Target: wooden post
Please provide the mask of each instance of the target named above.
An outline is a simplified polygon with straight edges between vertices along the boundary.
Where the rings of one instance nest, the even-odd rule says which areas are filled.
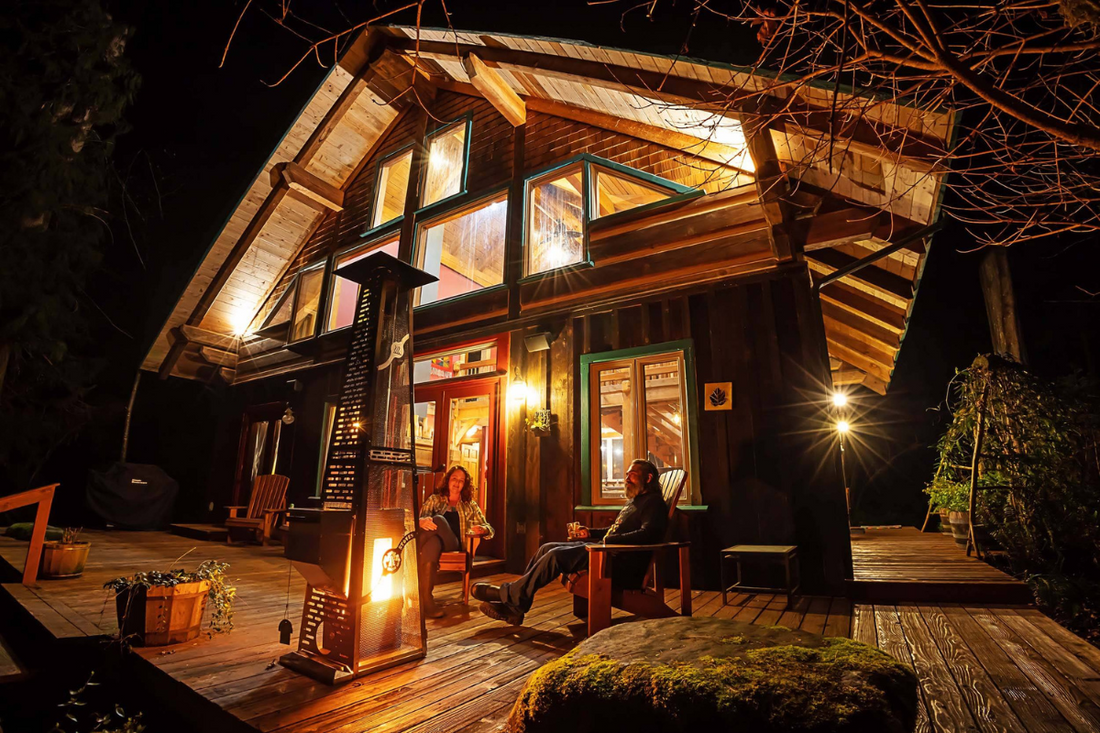
[[[1006,249],[1002,247],[990,247],[983,259],[979,269],[979,275],[988,318],[993,349],[995,353],[1008,355],[1021,364],[1026,363],[1026,354],[1023,343]]]
[[[987,383],[983,388],[978,404],[978,416],[971,470],[971,484],[969,493],[967,555],[969,555],[972,546],[977,557],[981,560],[981,551],[977,544],[974,532],[974,515],[976,503],[977,484],[979,475],[980,463],[980,451],[985,431],[985,405],[989,387]]]
[[[34,526],[26,557],[22,583],[27,587],[35,584],[42,553],[54,491],[59,484],[54,484],[0,498],[0,513],[36,503],[38,504]]]

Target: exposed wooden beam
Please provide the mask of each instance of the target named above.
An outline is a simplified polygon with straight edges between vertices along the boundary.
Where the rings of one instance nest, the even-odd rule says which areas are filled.
[[[763,117],[756,114],[754,110],[743,122],[743,129],[756,172],[756,185],[763,210],[771,229],[772,242],[780,259],[790,259],[797,249],[791,240],[791,226],[793,219],[793,209],[786,199],[790,194],[790,181],[780,165],[772,139]]]
[[[305,165],[310,161],[331,133],[340,123],[349,110],[353,107],[367,86],[362,78],[357,77],[352,80],[341,94],[336,103],[332,106],[296,155],[294,161],[300,165]]]
[[[865,387],[875,392],[880,395],[885,396],[888,388],[889,382],[881,379],[871,374],[865,374],[861,384]]]
[[[408,106],[417,105],[423,106],[434,98],[436,88],[419,68],[410,64],[409,60],[392,51],[387,48],[366,70],[363,78],[369,88],[386,103],[397,109],[402,109]]]
[[[900,348],[900,337],[898,333],[875,323],[859,314],[854,313],[830,302],[822,301],[821,308],[827,333],[834,331],[846,334],[869,345],[888,351],[893,352]]]
[[[862,384],[864,377],[866,376],[864,372],[849,366],[845,364],[845,368],[838,369],[832,371],[832,381],[834,386],[840,386],[857,385]]]
[[[850,364],[864,372],[872,375],[884,381],[889,382],[893,365],[893,359],[883,353],[837,334],[827,334],[828,353]]]
[[[526,123],[526,107],[524,102],[494,68],[488,65],[475,54],[471,53],[463,58],[463,65],[473,85],[494,107],[503,116],[515,127]]]
[[[847,208],[817,215],[810,219],[805,244],[805,251],[810,252],[815,250],[829,248],[839,244],[868,239],[872,237],[879,225],[880,212],[856,207]]]
[[[221,366],[227,366],[231,368],[235,368],[239,357],[235,351],[228,351],[209,346],[199,346],[199,356],[204,360],[212,365]]]
[[[186,324],[172,329],[173,336],[202,346],[206,346],[225,351],[238,352],[241,342],[240,336],[228,335],[215,332],[195,326]]]
[[[841,307],[870,319],[883,326],[901,334],[905,328],[906,311],[891,303],[885,302],[842,282],[837,282],[820,291],[821,302],[831,302]]]
[[[899,298],[907,300],[913,298],[913,282],[882,269],[872,263],[850,274],[845,277],[858,280],[876,289]],[[807,253],[807,257],[835,271],[857,262],[856,258],[834,249],[820,249]],[[829,288],[822,288],[823,292]]]
[[[272,187],[275,187],[284,182],[291,190],[299,193],[308,200],[316,203],[332,211],[343,211],[344,192],[338,188],[306,170],[301,166],[293,162],[275,164],[270,173]]]

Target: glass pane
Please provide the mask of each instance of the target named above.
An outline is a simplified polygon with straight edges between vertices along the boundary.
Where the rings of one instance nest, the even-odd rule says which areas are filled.
[[[439,220],[422,228],[417,245],[418,267],[440,278],[437,282],[422,287],[418,290],[416,304],[421,305],[453,297],[503,283],[507,195],[503,195],[453,218]]]
[[[317,318],[324,272],[324,268],[316,268],[300,274],[299,285],[298,301],[291,329],[289,340],[294,341],[312,336],[315,332]]]
[[[535,184],[530,188],[527,214],[528,226],[526,245],[528,251],[527,274],[543,272],[582,261],[583,253],[584,222],[583,169],[578,165]]]
[[[684,417],[681,397],[683,384],[682,363],[678,358],[643,365],[646,418],[646,437],[647,459],[660,469],[671,468],[686,468],[685,463]]]
[[[422,206],[426,206],[461,192],[466,138],[466,123],[462,122],[441,133],[432,136],[429,143],[427,171]]]
[[[599,496],[604,499],[625,498],[625,468],[635,458],[632,447],[635,439],[636,421],[630,366],[603,369],[599,372],[600,450],[600,469]]]
[[[411,450],[413,442],[410,432],[413,394],[411,386],[412,354],[408,344],[410,337],[408,316],[410,295],[407,290],[399,289],[395,281],[384,279],[380,288],[380,309],[378,315],[378,329],[377,354],[388,354],[386,361],[373,367],[373,411],[370,440],[372,448]]]
[[[325,471],[327,467],[328,456],[331,445],[337,407],[336,402],[325,402],[322,428],[321,447],[319,459],[319,468],[316,489],[314,495],[316,497],[320,497]]]
[[[388,160],[381,165],[375,193],[375,200],[371,223],[371,227],[377,227],[402,215],[404,211],[413,151],[409,151]]]
[[[332,279],[326,326],[326,332],[349,326],[353,323],[359,289],[358,284],[335,275]],[[371,244],[360,250],[348,253],[336,259],[334,271],[345,265],[355,262],[379,251],[398,257],[399,239],[394,239],[381,245]]]
[[[433,452],[436,418],[436,401],[431,401],[415,403],[414,408],[416,437],[415,435],[415,443],[416,465],[432,470]]]
[[[414,383],[419,384],[485,373],[496,373],[497,351],[495,343],[468,348],[464,350],[417,360],[414,367]]]
[[[626,176],[617,175],[597,167],[592,167],[595,174],[596,211],[593,218],[597,218],[628,210],[668,198],[672,195],[670,191],[646,184]]]
[[[453,398],[450,402],[449,427],[447,453],[447,468],[460,464],[469,471],[475,490],[475,498],[484,505],[483,463],[489,452],[488,435],[490,398],[486,395],[473,397]]]

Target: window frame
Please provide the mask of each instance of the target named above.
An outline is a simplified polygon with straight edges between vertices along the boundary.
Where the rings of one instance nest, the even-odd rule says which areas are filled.
[[[412,172],[412,166],[415,161],[415,143],[409,143],[383,156],[377,161],[374,178],[374,184],[370,209],[370,216],[367,229],[360,234],[361,237],[368,237],[377,232],[399,224],[404,219],[404,210],[397,217],[380,224],[373,224],[380,189],[379,185],[383,166],[392,159],[399,157],[405,154],[410,154],[410,179]],[[407,185],[405,196],[405,203],[407,207],[409,192]]]
[[[505,207],[505,231],[502,245],[504,256],[504,264],[501,283],[447,298],[438,299],[426,304],[417,302],[413,312],[443,304],[450,304],[509,286],[508,259],[508,221],[511,202],[509,186],[502,186],[462,204],[437,213],[428,218],[422,218],[418,212],[413,230],[411,251],[409,263],[419,269],[423,269],[419,263],[421,231],[430,227],[444,220],[453,221],[472,211],[482,208],[485,203],[503,196]],[[418,302],[420,288],[416,288],[413,296]],[[433,204],[429,209],[436,208]]]
[[[468,112],[440,126],[424,136],[424,150],[419,189],[416,193],[417,199],[416,213],[418,217],[422,214],[442,206],[468,193],[467,183],[471,146],[473,114]],[[429,204],[424,204],[423,200],[427,190],[427,171],[430,163],[431,143],[434,138],[446,134],[458,125],[465,125],[465,134],[463,144],[463,150],[462,171],[460,177],[460,188],[456,193]]]
[[[327,307],[325,301],[330,269],[328,265],[331,258],[326,257],[301,268],[295,275],[297,285],[295,293],[295,298],[287,333],[287,344],[298,344],[313,338],[317,337],[324,313]],[[300,298],[303,290],[301,286],[306,275],[316,270],[321,270],[321,289],[319,294],[317,311],[318,317],[315,321],[312,333],[296,339],[291,339],[300,303]]]
[[[688,187],[653,174],[635,169],[589,153],[582,153],[526,176],[524,180],[523,223],[521,238],[522,275],[520,282],[527,282],[558,273],[594,266],[590,253],[589,240],[592,225],[597,222],[612,222],[627,215],[636,216],[638,212],[652,209],[704,195],[705,190]],[[583,255],[580,261],[544,271],[531,272],[529,259],[530,251],[528,246],[531,192],[533,187],[545,179],[560,175],[562,170],[579,164],[582,168],[582,209],[584,214],[582,243]],[[601,217],[595,216],[596,196],[596,179],[592,167],[602,168],[611,173],[638,180],[644,185],[668,190],[671,194],[668,198]]]
[[[328,455],[335,432],[335,424],[339,409],[339,395],[330,395],[323,401],[320,446],[321,453],[319,457],[315,491],[311,498],[318,499],[322,497]],[[329,419],[330,410],[332,415],[331,423]]]
[[[270,327],[281,325],[285,323],[289,324],[293,319],[293,302],[290,317],[286,322],[274,323],[272,322],[287,299],[296,298],[297,293],[298,273],[295,273],[290,279],[284,292],[280,294],[273,306],[260,325],[253,333],[258,333]]]
[[[688,504],[677,504],[681,508],[700,507],[698,440],[698,403],[694,343],[691,338],[639,347],[588,354],[580,356],[581,426],[581,503],[577,510],[608,509],[623,504],[619,498],[603,499],[593,481],[600,464],[593,454],[599,445],[593,442],[593,398],[591,392],[591,379],[596,367],[618,363],[643,363],[664,355],[679,354],[683,361],[684,374],[683,397],[684,424],[686,428],[685,445],[688,482],[684,495],[688,497]]]
[[[333,305],[333,300],[332,296],[337,277],[337,261],[349,255],[362,251],[370,251],[395,242],[400,246],[400,235],[396,232],[388,232],[384,235],[378,236],[369,242],[361,243],[345,248],[331,255],[328,267],[329,272],[324,294],[324,317],[320,334],[325,335],[341,332],[353,325],[354,321],[350,324],[329,330],[328,325]]]
[[[490,338],[476,340],[448,347],[439,348],[419,354],[414,354],[413,361],[413,386],[415,391],[416,386],[432,386],[440,384],[451,385],[465,381],[494,377],[506,374],[506,370],[502,369],[502,360],[501,341],[500,337],[495,336]],[[485,349],[488,348],[495,349],[496,357],[496,368],[491,372],[420,382],[415,382],[415,367],[416,363],[444,356],[468,352],[477,349]]]

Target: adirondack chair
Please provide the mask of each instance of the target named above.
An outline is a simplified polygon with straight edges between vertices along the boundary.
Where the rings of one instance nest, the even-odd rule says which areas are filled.
[[[226,506],[231,515],[224,522],[227,529],[227,543],[233,544],[233,529],[245,529],[253,531],[256,541],[267,546],[271,541],[273,531],[279,516],[286,511],[286,495],[289,482],[289,477],[276,474],[258,476],[255,480],[248,506]],[[240,510],[246,510],[244,515],[239,515]]]
[[[440,557],[439,566],[440,571],[456,572],[462,574],[462,597],[464,605],[468,605],[470,591],[473,563],[477,548],[481,541],[479,536],[470,535],[459,540],[464,542],[465,547],[463,551],[443,552]],[[425,498],[440,487],[445,476],[445,472],[431,472],[424,475],[424,480],[429,485],[425,489],[423,498]]]
[[[673,531],[672,520],[677,502],[687,482],[687,473],[682,469],[671,469],[660,476],[662,495],[669,507],[669,525],[664,542],[650,545],[611,545],[593,544],[586,546],[589,553],[589,570],[563,576],[562,582],[574,598],[574,614],[579,618],[587,618],[589,636],[610,626],[612,607],[646,618],[663,618],[678,615],[665,601],[664,592],[663,561],[665,552],[678,552],[680,583],[680,616],[692,616],[689,552],[690,543],[668,541]],[[631,552],[652,552],[649,569],[641,589],[625,589],[613,587],[609,563],[613,555]]]

